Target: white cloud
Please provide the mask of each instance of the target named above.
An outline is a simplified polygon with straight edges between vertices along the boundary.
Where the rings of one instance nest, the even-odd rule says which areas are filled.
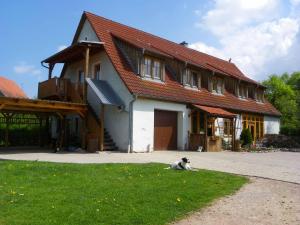
[[[294,6],[296,6],[300,4],[300,0],[290,0],[291,4]]]
[[[41,74],[41,71],[34,66],[35,65],[30,65],[25,62],[20,62],[19,64],[13,67],[14,72],[18,74],[26,74],[37,75]]]
[[[61,51],[65,49],[66,48],[68,47],[65,45],[60,45],[59,47],[58,45],[57,51]]]
[[[253,78],[258,80],[262,80],[261,74],[275,73],[274,69],[277,68],[286,57],[293,58],[297,57],[300,61],[300,55],[292,57],[291,54],[296,54],[294,48],[300,48],[297,43],[300,39],[299,31],[300,23],[299,19],[290,15],[282,16],[279,15],[280,1],[272,0],[248,1],[244,0],[216,0],[214,7],[205,14],[198,25],[207,32],[209,30],[218,41],[221,48],[217,48],[207,45],[201,41],[191,44],[190,47],[225,59],[232,58],[235,63],[241,68],[241,70]],[[284,66],[287,72],[293,66],[286,62]],[[269,63],[275,63],[276,67]],[[296,60],[291,60],[292,64]]]

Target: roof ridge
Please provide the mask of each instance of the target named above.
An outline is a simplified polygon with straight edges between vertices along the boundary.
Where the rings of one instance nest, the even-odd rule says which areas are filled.
[[[184,48],[190,51],[200,54],[198,53],[203,54],[209,57],[222,61],[226,63],[235,65],[235,63],[230,62],[224,59],[216,57],[216,56],[211,55],[207,53],[202,52],[188,47],[183,46],[178,43],[177,43],[174,41],[169,40],[163,37],[158,36],[134,27],[109,19],[102,16],[97,15],[97,14],[85,11],[84,12],[84,13],[89,14],[93,16],[95,16],[105,20],[108,21],[118,24],[122,26],[124,26],[128,28],[136,30],[136,31],[144,33],[151,36],[155,38],[162,39],[160,40],[166,41],[172,44],[174,44],[180,47],[180,48]],[[240,70],[239,71],[245,76]]]

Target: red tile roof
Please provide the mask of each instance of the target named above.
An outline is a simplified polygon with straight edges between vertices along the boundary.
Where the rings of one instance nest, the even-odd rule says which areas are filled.
[[[215,95],[204,89],[200,91],[195,91],[184,88],[181,84],[174,80],[172,76],[167,71],[165,83],[160,83],[150,82],[142,79],[134,73],[119,52],[113,40],[114,36],[122,37],[137,43],[142,46],[146,45],[168,55],[189,61],[193,63],[214,69],[227,75],[242,80],[258,84],[258,83],[247,77],[237,68],[235,64],[229,62],[197,51],[167,40],[122,24],[101,17],[88,12],[84,12],[83,17],[88,19],[101,42],[105,42],[104,47],[113,65],[130,92],[134,94],[151,98],[187,103],[219,107],[240,111],[250,112],[273,115],[282,115],[268,102],[261,104],[251,99],[245,100],[241,100],[229,93],[225,92],[224,96]]]
[[[6,97],[24,98],[27,98],[26,94],[24,92],[15,82],[4,77],[0,76],[0,93],[1,93]]]
[[[231,113],[223,109],[219,108],[205,106],[197,105],[192,105],[195,107],[201,110],[209,113],[210,115],[215,116],[226,117],[224,118],[228,117],[231,118],[236,117],[236,114]]]

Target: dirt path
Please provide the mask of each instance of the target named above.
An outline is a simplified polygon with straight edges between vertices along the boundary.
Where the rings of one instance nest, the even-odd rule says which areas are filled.
[[[174,225],[242,225],[300,225],[300,185],[284,182],[258,178],[251,178],[251,183],[245,186],[239,191],[235,195],[223,198],[215,202],[210,206],[202,210],[191,215],[185,219],[173,224]]]

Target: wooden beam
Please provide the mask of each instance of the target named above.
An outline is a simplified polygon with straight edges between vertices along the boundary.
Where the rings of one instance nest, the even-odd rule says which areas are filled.
[[[52,72],[54,67],[54,64],[53,63],[49,63],[48,74],[48,80],[50,80],[52,76]]]
[[[2,110],[5,106],[5,104],[0,104],[0,110]]]
[[[86,101],[86,97],[87,93],[86,88],[87,90],[86,78],[88,77],[89,69],[89,64],[90,48],[88,47],[86,48],[85,59],[85,69],[84,76],[83,91],[83,100],[84,104]]]
[[[101,125],[100,140],[100,151],[103,151],[104,149],[104,104],[102,104],[101,110],[100,121]]]
[[[207,139],[208,136],[207,135],[207,130],[208,126],[207,121],[207,113],[204,113],[204,118],[205,122],[204,120],[205,130],[205,136],[204,140],[205,146],[205,151],[208,151],[207,146],[208,148]]]

